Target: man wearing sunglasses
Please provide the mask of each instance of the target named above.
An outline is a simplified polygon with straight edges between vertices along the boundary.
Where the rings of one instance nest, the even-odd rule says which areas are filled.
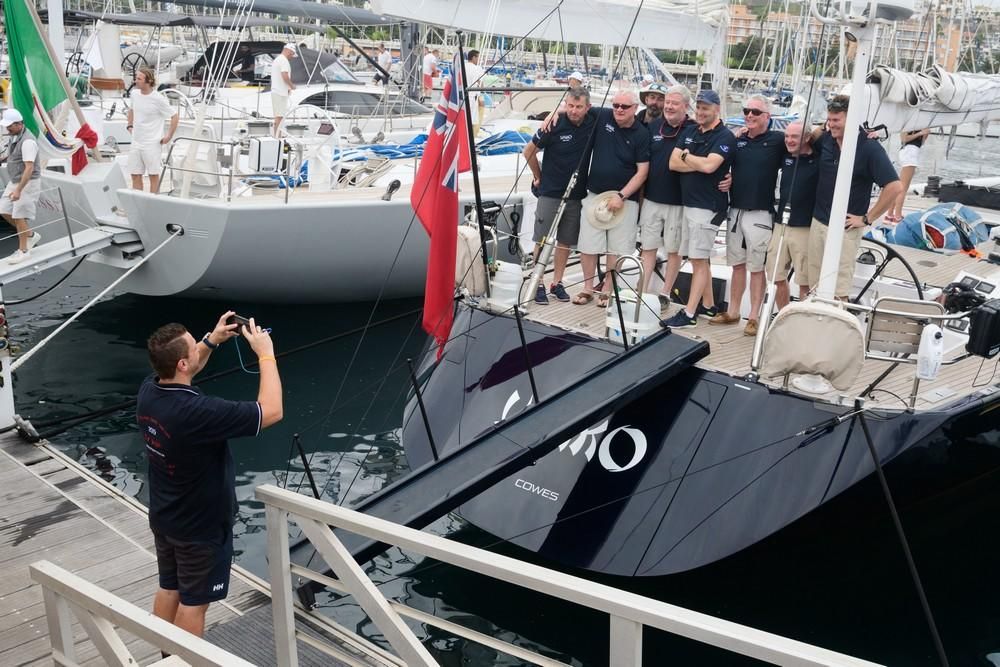
[[[588,113],[591,107],[589,92],[577,86],[566,92],[565,113],[559,114],[557,123],[549,129],[540,128],[522,152],[533,175],[533,185],[538,191],[534,230],[535,256],[537,260],[543,238],[550,244],[553,239],[546,239],[561,202],[566,202],[556,233],[557,244],[554,253],[553,280],[549,290],[559,301],[568,302],[570,298],[563,285],[562,280],[571,250],[577,244],[580,232],[581,202],[587,191],[587,168],[589,157],[585,155],[588,149],[596,118],[594,114]],[[539,284],[534,300],[536,304],[545,305],[549,303],[544,284]],[[573,173],[580,170],[573,190],[566,196],[566,190]],[[544,161],[539,165],[538,154],[544,150]]]
[[[732,132],[725,127],[720,118],[721,99],[717,92],[710,90],[701,90],[696,99],[695,124],[682,132],[669,160],[669,169],[679,173],[684,217],[688,235],[688,257],[692,265],[691,287],[687,305],[672,317],[661,321],[660,325],[676,328],[697,326],[697,315],[711,313],[715,306],[711,283],[710,259],[719,225],[725,220],[728,206],[728,195],[718,189],[719,183],[727,173],[734,151],[736,141]]]
[[[902,185],[888,155],[879,142],[869,138],[864,129],[856,129],[859,133],[845,221],[831,221],[830,217],[837,174],[846,127],[849,96],[839,94],[828,104],[827,127],[814,142],[820,154],[820,161],[816,200],[810,232],[809,247],[808,276],[812,285],[820,284],[821,266],[829,223],[844,224],[845,230],[837,276],[835,295],[838,299],[847,300],[853,280],[857,252],[867,226],[888,210],[902,191]],[[872,187],[876,184],[882,189],[875,203],[871,202]]]
[[[578,244],[584,276],[583,290],[576,295],[573,302],[579,305],[593,300],[593,286],[599,254],[607,253],[608,274],[612,272],[619,255],[630,254],[634,251],[639,207],[638,196],[648,174],[650,154],[650,136],[646,126],[637,120],[635,114],[639,99],[633,90],[620,90],[614,96],[611,111],[603,110],[598,112],[588,179],[588,193],[583,203],[584,212]],[[607,202],[607,211],[615,212],[624,207],[623,220],[608,230],[592,223],[587,214],[589,201],[608,190],[618,195]],[[598,306],[605,307],[608,303],[607,292],[598,294]],[[611,276],[606,276],[604,285],[611,286]]]
[[[639,220],[643,267],[647,290],[655,268],[658,247],[663,246],[668,258],[660,302],[667,303],[681,265],[681,256],[687,254],[687,234],[684,223],[679,173],[669,170],[668,165],[670,156],[682,131],[694,122],[686,116],[691,98],[689,90],[683,85],[676,85],[667,89],[661,84],[655,83],[648,87],[645,101],[649,110],[655,97],[661,97],[662,115],[648,123],[651,138],[650,159],[650,172],[644,187]],[[665,89],[663,95],[654,94],[655,86]]]
[[[732,269],[728,312],[719,313],[708,322],[713,325],[737,324],[741,319],[740,310],[746,286],[748,268],[750,273],[750,315],[744,330],[744,335],[753,336],[757,334],[757,315],[761,307],[765,290],[765,266],[771,235],[775,191],[778,173],[785,150],[783,133],[770,130],[770,102],[760,94],[748,97],[743,110],[746,132],[737,139],[732,162],[732,185],[730,189],[730,219],[727,229],[727,263]]]

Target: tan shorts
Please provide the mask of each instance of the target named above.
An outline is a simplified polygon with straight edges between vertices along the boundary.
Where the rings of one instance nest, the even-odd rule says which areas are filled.
[[[0,199],[0,214],[7,215],[14,219],[23,220],[35,220],[37,203],[40,195],[41,185],[41,179],[31,179],[26,185],[17,201],[12,201],[9,196],[15,189],[16,185],[10,181],[6,186]]]
[[[640,239],[642,250],[653,250],[663,247],[668,254],[687,254],[687,236],[684,222],[682,206],[657,203],[646,199],[641,205],[639,217]]]
[[[748,270],[752,273],[764,271],[769,244],[772,234],[773,219],[770,211],[731,209],[729,222],[727,224],[726,243],[727,265],[732,266],[746,264]]]
[[[148,174],[159,176],[162,169],[162,148],[158,145],[154,147],[145,148],[136,146],[131,147],[128,156],[128,170],[131,175],[143,175]]]
[[[713,211],[706,209],[683,207],[683,213],[687,231],[688,242],[687,255],[690,259],[710,259],[714,249],[715,240],[720,226],[711,224],[716,215]]]
[[[288,108],[288,96],[272,93],[271,96],[272,111],[273,117],[283,117],[286,115]]]
[[[841,255],[838,268],[836,288],[834,297],[846,297],[850,295],[855,270],[856,256],[865,230],[863,227],[850,229],[845,231]],[[811,287],[815,289],[819,284],[821,276],[821,266],[828,230],[828,226],[813,218],[809,237],[808,274]]]
[[[809,286],[808,263],[810,228],[780,224],[775,226],[768,250],[766,274],[769,279],[775,273],[775,282],[788,280],[789,269],[794,269],[796,283],[801,286]],[[777,273],[774,272],[777,265]]]
[[[585,254],[593,254],[610,253],[620,255],[631,255],[635,249],[639,206],[637,202],[630,200],[624,202],[625,209],[624,218],[619,224],[608,230],[599,229],[593,226],[588,219],[587,213],[589,201],[597,195],[588,192],[582,203],[583,212],[578,243],[578,252]]]

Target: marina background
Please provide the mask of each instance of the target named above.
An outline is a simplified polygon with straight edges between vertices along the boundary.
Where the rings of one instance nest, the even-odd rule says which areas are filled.
[[[17,411],[40,423],[78,415],[132,398],[148,369],[144,338],[161,323],[179,320],[200,336],[228,306],[273,328],[279,353],[401,314],[409,315],[359,333],[283,358],[280,364],[285,395],[285,420],[256,439],[233,442],[241,515],[236,531],[237,561],[265,576],[262,508],[251,500],[253,487],[266,482],[301,486],[302,470],[291,449],[292,435],[298,432],[326,498],[347,503],[378,488],[407,469],[397,435],[409,382],[405,373],[405,358],[418,357],[426,339],[418,322],[419,298],[375,304],[308,306],[222,303],[171,298],[153,299],[123,294],[97,305],[16,374]],[[849,526],[830,524],[827,531],[804,533],[793,527],[732,558],[694,572],[658,580],[604,580],[608,583],[725,618],[889,665],[934,665],[937,661],[883,501],[869,483],[870,510]],[[1000,651],[1000,617],[991,595],[1000,582],[993,556],[999,548],[997,478],[985,478],[952,494],[903,509],[903,519],[950,657],[956,665],[989,665],[988,654]],[[606,654],[604,619],[529,593],[513,594],[503,586],[432,563],[413,561],[396,550],[373,561],[369,569],[385,591],[464,624],[510,638],[573,664],[601,664]],[[124,410],[75,427],[50,440],[145,503],[145,459],[131,410]],[[71,276],[62,286],[35,301],[8,307],[13,339],[24,351],[38,342],[102,288]],[[917,182],[932,172],[949,179],[990,175],[1000,141],[958,138],[949,156],[943,155],[947,138],[938,136],[929,144]],[[683,664],[742,665],[754,662],[710,651],[687,641],[647,637],[647,653]],[[433,634],[428,643],[444,665],[520,664],[485,648]],[[525,553],[495,544],[495,539],[451,517],[434,524],[430,530],[525,558]],[[231,398],[254,399],[257,380],[241,371],[202,385],[205,391]],[[375,630],[350,600],[319,599],[338,621],[371,638]],[[54,271],[18,283],[3,292],[8,302],[36,294],[62,275]],[[205,373],[240,367],[235,344],[216,351]],[[99,468],[95,447],[107,454],[111,470]],[[5,240],[0,252],[10,252],[13,239]],[[268,267],[260,266],[261,280],[267,280]]]

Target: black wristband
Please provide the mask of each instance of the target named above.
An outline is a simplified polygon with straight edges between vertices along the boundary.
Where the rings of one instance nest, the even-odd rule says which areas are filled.
[[[201,342],[203,342],[210,350],[214,350],[218,348],[220,344],[216,344],[210,341],[210,333],[206,333]]]

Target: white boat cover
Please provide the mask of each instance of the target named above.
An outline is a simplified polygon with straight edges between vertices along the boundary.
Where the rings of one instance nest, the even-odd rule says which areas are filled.
[[[792,374],[820,375],[835,388],[844,391],[853,386],[863,366],[865,351],[864,334],[857,318],[846,310],[823,302],[809,300],[790,304],[781,310],[768,328],[764,343],[761,376],[772,378]]]
[[[892,132],[971,123],[981,123],[1000,118],[1000,76],[968,73],[950,73],[936,65],[923,72],[909,72],[878,65],[869,75],[866,90],[867,120],[870,126],[885,125]]]
[[[618,45],[638,47],[702,50],[715,42],[718,27],[726,21],[727,3],[721,0],[645,0],[637,20],[638,0],[503,0],[501,10],[491,13],[491,1],[485,0],[372,0],[372,11],[409,20],[480,32],[487,30],[495,34],[514,36],[530,35],[531,39]],[[483,25],[486,16],[495,17],[489,25]]]

